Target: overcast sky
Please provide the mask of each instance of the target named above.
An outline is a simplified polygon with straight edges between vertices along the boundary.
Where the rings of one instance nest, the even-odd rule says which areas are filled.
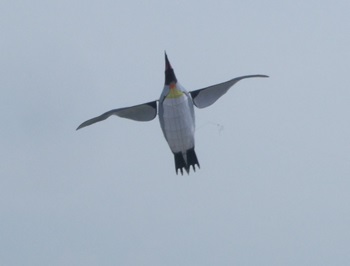
[[[350,64],[350,1],[160,1],[84,1],[80,0],[34,1],[1,0],[0,8],[0,265],[177,265],[350,265],[350,91],[348,83]],[[189,175],[176,176],[173,156],[162,134],[158,120],[141,123],[116,117],[75,132],[80,123],[111,109],[138,104],[158,99],[164,83],[164,50],[166,50],[179,81],[189,91],[225,81],[241,75],[266,74],[270,79],[250,79],[239,82],[222,98],[211,107],[197,111],[196,149],[201,169]]]

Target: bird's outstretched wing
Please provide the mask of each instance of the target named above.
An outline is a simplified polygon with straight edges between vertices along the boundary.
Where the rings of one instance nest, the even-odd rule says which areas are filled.
[[[203,108],[207,107],[211,105],[215,102],[229,90],[234,84],[243,79],[257,77],[269,77],[265,75],[245,75],[247,76],[243,76],[235,78],[225,82],[204,88],[198,90],[192,91],[190,93],[192,97],[194,105],[199,108]]]
[[[106,119],[110,116],[112,115],[116,115],[120,117],[129,119],[137,121],[150,121],[154,119],[156,117],[157,113],[157,101],[154,101],[150,102],[134,106],[124,108],[114,109],[107,112],[97,117],[88,120],[82,123],[77,129],[77,130],[95,123],[98,122],[102,121]]]

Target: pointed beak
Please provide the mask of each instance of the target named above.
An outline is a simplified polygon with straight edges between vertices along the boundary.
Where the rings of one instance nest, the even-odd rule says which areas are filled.
[[[168,59],[166,52],[165,53],[165,85],[168,85],[173,82],[176,83],[177,81],[174,71]]]
[[[168,57],[165,51],[165,70],[167,70],[172,69],[171,65],[168,59]]]

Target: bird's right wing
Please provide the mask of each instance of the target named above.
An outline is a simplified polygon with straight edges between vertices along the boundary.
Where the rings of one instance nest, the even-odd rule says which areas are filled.
[[[104,120],[108,118],[108,117],[112,115],[116,115],[120,117],[129,119],[137,121],[150,121],[154,119],[156,117],[157,113],[157,101],[152,101],[154,102],[150,102],[130,107],[128,107],[116,109],[111,110],[97,117],[95,117],[84,122],[77,128],[77,130],[79,129]]]
[[[229,90],[234,84],[243,79],[257,77],[269,77],[265,75],[247,75],[245,76],[237,77],[225,82],[204,88],[198,90],[192,91],[190,93],[192,97],[194,105],[199,108],[203,108],[207,107],[211,105],[215,102]]]

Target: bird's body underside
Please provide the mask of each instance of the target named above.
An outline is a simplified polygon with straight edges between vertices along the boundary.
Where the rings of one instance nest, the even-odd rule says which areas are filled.
[[[160,124],[165,138],[174,156],[176,173],[180,170],[183,175],[183,168],[188,174],[191,166],[195,172],[195,165],[200,167],[195,150],[195,122],[194,105],[198,108],[204,108],[209,106],[218,100],[223,95],[236,83],[241,80],[246,78],[261,77],[269,77],[265,75],[251,75],[238,77],[225,82],[194,91],[187,92],[177,81],[174,71],[171,66],[166,54],[165,55],[166,68],[165,73],[165,84],[158,103],[158,112]],[[154,119],[157,114],[157,101],[150,102],[130,107],[114,109],[94,118],[88,120],[81,124],[77,129],[87,126],[106,119],[111,115],[115,115],[137,121],[149,121]]]
[[[174,155],[176,172],[180,170],[182,174],[184,168],[188,173],[191,165],[195,171],[195,165],[200,166],[194,149],[195,145],[194,135],[195,131],[195,121],[194,110],[191,96],[186,92],[175,87],[170,90],[178,90],[173,97],[171,92],[165,97],[159,108],[159,117],[161,126],[164,136],[167,141],[170,148]],[[176,86],[181,87],[178,83]]]

